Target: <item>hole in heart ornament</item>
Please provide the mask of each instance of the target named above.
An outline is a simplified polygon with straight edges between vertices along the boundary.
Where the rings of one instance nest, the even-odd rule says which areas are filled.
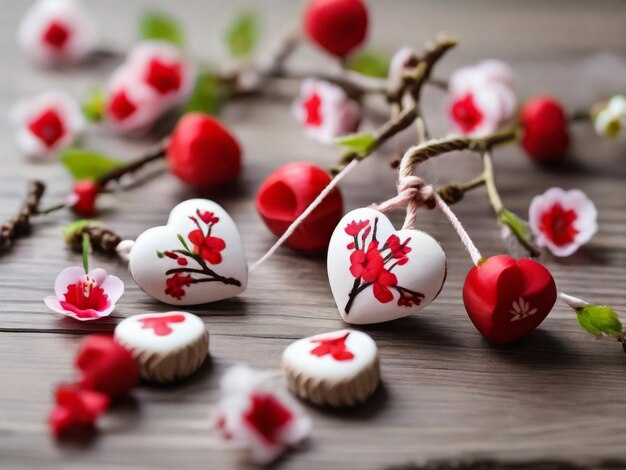
[[[353,324],[366,324],[383,322],[407,316],[424,308],[434,300],[442,289],[447,273],[445,253],[437,241],[427,233],[417,230],[396,230],[386,216],[380,212],[369,208],[361,208],[352,211],[343,217],[332,236],[328,250],[327,269],[332,292],[343,320]]]
[[[464,283],[463,298],[466,310],[472,322],[482,335],[491,341],[498,343],[509,343],[525,336],[539,326],[549,313],[556,301],[557,293],[555,282],[551,274],[543,265],[527,258],[517,260],[505,254],[491,257],[478,266],[473,267],[469,272]]]
[[[223,208],[214,202],[206,199],[191,199],[178,204],[171,212],[166,226],[154,227],[145,231],[137,238],[129,255],[129,269],[136,283],[149,295],[165,303],[175,305],[190,305],[206,303],[233,297],[244,291],[247,285],[247,268],[240,234],[233,220]]]

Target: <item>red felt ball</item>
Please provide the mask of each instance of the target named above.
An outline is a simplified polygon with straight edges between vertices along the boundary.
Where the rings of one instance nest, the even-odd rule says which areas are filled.
[[[95,181],[89,180],[80,180],[75,183],[72,196],[74,199],[71,206],[73,211],[80,216],[89,217],[93,217],[96,213],[96,200],[100,190],[99,186]]]
[[[463,290],[463,299],[466,310],[472,322],[482,335],[491,341],[504,344],[523,338],[537,327],[550,312],[557,298],[556,285],[550,272],[542,265],[528,258],[523,258],[518,261],[507,255],[498,255],[489,258],[483,263],[471,269],[466,278]]]
[[[368,14],[366,6],[362,0],[312,0],[309,4],[304,17],[305,29],[310,39],[326,51],[341,58],[346,57],[357,48],[362,45],[366,38],[368,23]]]
[[[277,236],[281,236],[289,226],[313,201],[331,181],[330,173],[315,165],[304,162],[293,162],[279,168],[268,177],[260,188],[256,198],[257,210],[270,230]],[[309,252],[317,252],[327,248],[332,234],[343,213],[343,205],[341,193],[338,188],[334,188],[313,212],[303,221],[292,235],[287,239],[286,244],[293,248]]]
[[[181,118],[173,133],[167,151],[167,160],[170,171],[183,181],[191,186],[203,188],[209,188],[223,184],[236,178],[241,168],[241,155],[240,146],[231,133],[217,119],[201,113],[188,113]]]
[[[76,368],[80,370],[82,374],[79,384],[84,388],[96,390],[114,397],[126,393],[137,385],[139,375],[137,365],[130,352],[109,336],[101,335],[89,335],[82,343],[79,349],[75,363]]]
[[[563,109],[559,102],[550,97],[544,96],[538,96],[526,102],[521,111],[521,121],[523,132],[521,144],[528,154],[535,160],[541,162],[551,162],[560,160],[565,156],[569,143],[569,134],[567,118]]]

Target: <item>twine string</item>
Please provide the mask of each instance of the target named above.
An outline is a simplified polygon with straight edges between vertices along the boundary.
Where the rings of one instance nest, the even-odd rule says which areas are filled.
[[[371,207],[381,212],[386,212],[396,208],[406,206],[406,216],[402,229],[413,229],[416,222],[418,208],[432,209],[437,207],[447,219],[455,230],[468,253],[476,266],[483,257],[469,235],[452,210],[439,195],[432,185],[426,184],[423,179],[413,174],[416,162],[412,154],[413,149],[409,149],[401,160],[399,170],[399,179],[397,184],[398,194],[382,203],[372,205]]]

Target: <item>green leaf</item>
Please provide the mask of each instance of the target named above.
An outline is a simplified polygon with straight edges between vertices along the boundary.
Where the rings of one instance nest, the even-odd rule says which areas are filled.
[[[96,226],[100,225],[100,222],[92,220],[81,219],[74,222],[67,224],[63,227],[63,237],[66,244],[71,244],[72,240],[75,235],[83,230],[88,227]]]
[[[168,42],[178,47],[182,47],[184,42],[184,37],[183,30],[179,23],[167,14],[160,12],[154,11],[147,13],[142,17],[140,27],[140,37],[145,40],[159,40]]]
[[[177,234],[177,237],[185,249],[189,252],[190,252],[190,250],[185,240],[181,234]]]
[[[207,72],[203,72],[198,74],[193,92],[185,108],[185,112],[199,112],[211,115],[216,115],[225,103],[227,98],[225,93],[220,90],[219,83],[215,75]]]
[[[505,224],[512,230],[517,238],[529,241],[529,233],[528,228],[526,222],[514,213],[506,209],[502,209],[499,215],[499,219],[500,223]]]
[[[335,143],[346,148],[360,156],[364,156],[371,152],[376,143],[376,137],[371,134],[352,134],[336,139]]]
[[[111,171],[123,165],[123,162],[113,159],[98,153],[78,148],[71,147],[62,151],[61,156],[62,161],[74,178],[76,180],[96,180]]]
[[[382,78],[387,77],[391,58],[383,53],[371,50],[365,50],[355,55],[355,56],[350,62],[348,66],[349,69],[367,76]]]
[[[623,326],[612,307],[606,306],[587,305],[576,309],[576,313],[579,324],[586,331],[594,335],[598,335],[602,333],[609,335],[618,335],[623,333]]]
[[[101,88],[92,88],[87,94],[83,100],[82,107],[83,114],[88,121],[93,122],[99,122],[103,118],[106,105],[106,100],[104,92]]]
[[[231,55],[235,57],[242,57],[249,56],[254,50],[257,44],[259,36],[259,23],[257,15],[251,12],[244,12],[238,16],[226,31],[225,40]]]

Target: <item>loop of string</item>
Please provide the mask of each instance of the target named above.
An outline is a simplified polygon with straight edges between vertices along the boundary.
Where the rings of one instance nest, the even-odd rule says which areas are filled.
[[[418,208],[423,207],[431,209],[435,206],[434,196],[436,192],[432,186],[427,184],[420,178],[414,175],[410,175],[401,178],[397,185],[398,191],[397,195],[381,203],[372,205],[371,207],[381,212],[387,212],[393,209],[406,206],[406,217],[402,229],[410,229],[414,227]]]
[[[422,207],[429,209],[438,208],[448,220],[457,233],[462,243],[469,254],[473,262],[476,266],[483,257],[462,224],[451,209],[439,195],[432,185],[428,185],[420,178],[413,174],[415,163],[411,157],[411,149],[408,150],[401,160],[399,170],[399,180],[397,186],[398,191],[397,195],[381,203],[370,206],[381,212],[386,212],[399,207],[406,206],[406,216],[402,229],[412,229],[415,225],[417,214],[417,210]]]

